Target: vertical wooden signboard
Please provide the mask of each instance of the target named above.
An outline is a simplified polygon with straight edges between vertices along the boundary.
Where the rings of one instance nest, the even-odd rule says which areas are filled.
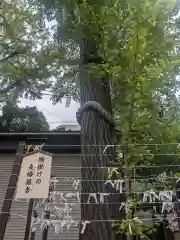
[[[30,231],[31,219],[32,216],[34,199],[38,199],[41,198],[45,199],[48,197],[49,191],[49,186],[51,171],[52,158],[52,154],[50,154],[41,150],[37,150],[23,156],[22,164],[20,173],[19,178],[16,195],[16,199],[30,199],[30,200],[27,219],[24,240],[28,240]]]
[[[36,151],[28,154],[23,157],[18,183],[16,195],[16,199],[33,199],[44,198],[44,199],[48,198],[49,189],[49,185],[51,173],[52,155],[48,153],[44,152],[40,150],[41,151]]]

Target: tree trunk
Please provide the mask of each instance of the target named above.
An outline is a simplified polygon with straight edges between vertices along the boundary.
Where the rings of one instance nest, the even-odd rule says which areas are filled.
[[[89,193],[108,193],[107,189],[105,186],[105,181],[108,175],[107,172],[110,161],[115,160],[115,149],[112,147],[108,148],[105,154],[102,153],[106,145],[115,145],[115,131],[109,123],[96,111],[89,109],[82,114],[81,123],[81,148],[82,154],[81,167],[82,186],[81,203],[81,221],[92,221],[87,226],[84,234],[80,234],[80,240],[115,240],[115,233],[111,226],[112,215],[114,212],[118,212],[119,204],[110,204],[110,202],[115,202],[113,195],[107,196],[104,197],[106,204],[85,204],[88,201]],[[81,74],[80,78],[81,98],[81,105],[88,101],[95,101],[101,104],[101,105],[108,113],[112,114],[109,80],[108,78],[104,79],[93,76],[86,70],[89,62],[98,64],[98,58],[94,59],[88,57],[93,54],[96,58],[96,49],[91,42],[85,40],[81,46],[81,61],[82,65],[80,67]],[[96,203],[92,199],[89,203]],[[99,203],[99,197],[97,194],[97,199]]]

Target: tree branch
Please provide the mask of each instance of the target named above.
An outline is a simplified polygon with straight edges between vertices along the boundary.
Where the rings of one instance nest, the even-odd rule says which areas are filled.
[[[59,60],[61,64],[62,65],[75,66],[79,65],[80,64],[80,60],[78,59],[61,59]]]
[[[0,58],[0,63],[4,63],[3,62],[8,60],[13,57],[21,53],[18,53],[20,52],[15,51],[14,52],[7,56],[1,59]]]

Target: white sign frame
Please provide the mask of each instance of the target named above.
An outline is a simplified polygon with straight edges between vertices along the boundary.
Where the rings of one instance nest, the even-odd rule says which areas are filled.
[[[45,151],[38,150],[23,156],[19,178],[17,186],[16,195],[15,199],[44,199],[48,198],[49,191],[49,187],[51,175],[52,156],[52,154],[44,152]]]

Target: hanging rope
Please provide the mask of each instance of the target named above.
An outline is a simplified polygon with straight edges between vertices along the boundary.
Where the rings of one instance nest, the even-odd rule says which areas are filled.
[[[86,112],[92,110],[98,112],[99,115],[103,118],[113,127],[115,127],[115,123],[113,118],[112,115],[107,112],[101,105],[101,104],[95,101],[88,101],[81,105],[77,112],[76,111],[76,116],[77,122],[78,122],[80,126],[81,124],[81,120],[83,116],[84,112]]]

